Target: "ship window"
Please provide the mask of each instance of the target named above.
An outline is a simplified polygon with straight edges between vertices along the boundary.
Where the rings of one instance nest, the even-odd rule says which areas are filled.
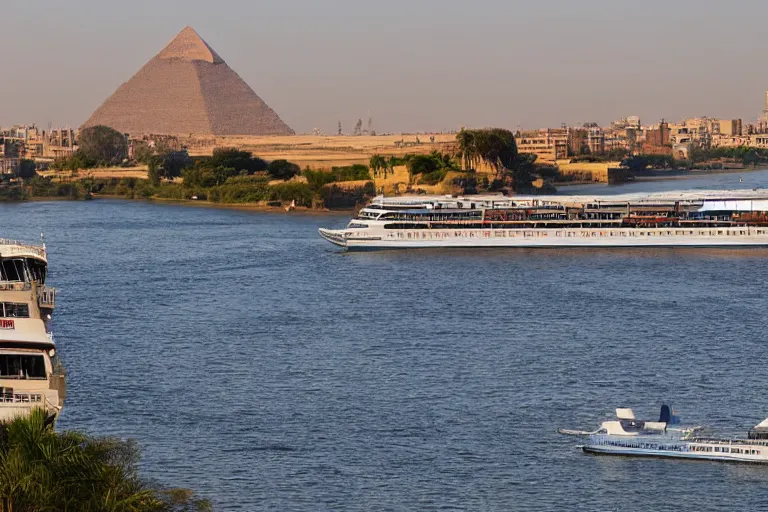
[[[28,304],[22,303],[0,303],[0,317],[9,318],[30,318],[29,308]]]
[[[0,378],[7,379],[32,380],[41,379],[46,379],[46,373],[44,359],[43,355],[28,355],[6,354],[0,354]]]
[[[348,225],[348,229],[362,229],[370,227],[367,224],[352,222]]]
[[[22,260],[3,260],[0,268],[1,280],[9,282],[18,281],[24,281],[24,265]]]

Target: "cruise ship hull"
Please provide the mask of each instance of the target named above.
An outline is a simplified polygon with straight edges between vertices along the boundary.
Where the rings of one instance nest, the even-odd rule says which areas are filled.
[[[729,248],[748,247],[768,247],[768,229],[729,228],[725,229],[696,229],[692,230],[664,229],[631,230],[627,229],[519,230],[429,230],[402,232],[367,232],[320,229],[321,236],[333,244],[351,251],[379,249],[470,248],[575,248],[595,247],[610,248],[665,247],[725,247]]]
[[[729,453],[720,453],[677,451],[653,449],[649,449],[609,446],[582,446],[583,452],[594,455],[603,455],[633,457],[665,458],[740,463],[768,464],[768,459],[762,456],[752,455],[741,455]]]

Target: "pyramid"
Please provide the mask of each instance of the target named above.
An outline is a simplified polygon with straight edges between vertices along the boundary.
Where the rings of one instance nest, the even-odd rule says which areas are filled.
[[[226,63],[190,26],[183,30],[161,51],[99,107],[81,128],[98,125],[105,125],[131,135],[154,134],[177,135],[291,135],[296,134]]]

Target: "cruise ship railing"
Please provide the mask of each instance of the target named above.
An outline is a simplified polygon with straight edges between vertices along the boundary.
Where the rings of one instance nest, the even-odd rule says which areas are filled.
[[[0,281],[0,291],[29,291],[32,287],[31,283],[19,281]]]
[[[56,289],[44,286],[40,290],[38,300],[39,307],[43,308],[52,309],[55,307],[56,299]]]
[[[18,404],[43,403],[43,395],[38,393],[2,393],[0,396],[0,406],[4,404]]]
[[[20,241],[13,240],[9,239],[4,239],[0,238],[0,245],[11,246],[15,246],[19,248],[19,250],[13,250],[13,247],[9,248],[11,255],[27,251],[42,257],[46,257],[46,249],[43,247],[33,245]]]

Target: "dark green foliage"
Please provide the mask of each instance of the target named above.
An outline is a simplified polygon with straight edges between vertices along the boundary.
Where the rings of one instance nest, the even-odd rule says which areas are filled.
[[[629,168],[630,171],[634,173],[638,173],[648,168],[657,169],[673,169],[679,167],[679,165],[671,155],[637,155],[626,158],[622,163],[623,166]]]
[[[201,187],[205,188],[223,185],[229,179],[236,176],[243,176],[252,175],[257,172],[267,171],[268,165],[263,159],[254,156],[249,152],[232,149],[215,149],[212,157],[195,158],[192,166],[188,163],[183,167],[181,174],[184,178],[185,186],[192,187]]]
[[[269,186],[267,201],[281,201],[286,202],[295,200],[298,206],[311,207],[314,194],[307,184],[301,183],[286,183]]]
[[[407,165],[407,162],[415,155],[411,154],[407,154],[401,157],[395,156],[389,156],[389,164],[390,168],[397,166]]]
[[[28,188],[29,192],[32,197],[39,197],[81,199],[89,195],[89,191],[84,183],[76,181],[62,182],[55,182],[50,178],[46,178],[39,176],[35,176],[28,184]]]
[[[536,171],[535,163],[537,159],[537,155],[533,154],[520,154],[512,166],[507,172],[507,177],[511,179],[511,185],[513,190],[519,193],[532,191],[533,176]]]
[[[536,167],[535,172],[542,178],[545,180],[552,180],[558,178],[560,174],[558,168],[554,166],[540,165]]]
[[[36,410],[30,415],[0,426],[0,511],[31,512],[50,510],[136,512],[197,510],[201,511],[210,510],[210,502],[196,499],[192,492],[178,490],[157,490],[143,482],[138,475],[139,452],[135,443],[108,438],[95,438],[76,432],[57,433],[47,423],[44,411]]]
[[[331,172],[321,171],[317,171],[307,168],[303,173],[309,185],[310,189],[316,191],[320,190],[323,186],[335,182],[371,180],[371,176],[368,167],[360,164],[342,167],[333,167]]]
[[[0,188],[0,201],[22,201],[27,199],[28,197],[25,191],[26,190],[19,186],[13,186],[9,187],[4,187]]]
[[[23,159],[21,160],[19,169],[18,173],[18,177],[25,179],[33,178],[36,174],[36,168],[34,160]]]
[[[380,155],[376,154],[371,156],[369,166],[374,175],[374,177],[378,177],[379,173],[383,173],[383,177],[386,178],[388,171],[391,171],[391,168],[387,159]]]
[[[336,179],[333,173],[328,172],[311,170],[308,167],[303,173],[312,191],[318,191],[325,185],[334,182]]]
[[[208,199],[214,202],[229,203],[255,203],[269,201],[276,201],[287,202],[295,200],[298,206],[312,206],[313,193],[308,184],[300,183],[286,183],[270,186],[267,179],[259,177],[243,177],[239,176],[228,180],[225,184],[211,188],[208,192]]]
[[[128,147],[125,135],[109,127],[100,125],[100,126],[89,127],[81,130],[78,139],[78,152],[85,162],[91,163],[91,166],[111,166],[120,164],[127,156]]]
[[[477,194],[477,189],[478,183],[476,175],[474,172],[469,172],[461,176],[457,177],[453,179],[453,185],[461,188],[464,194]]]
[[[185,185],[191,187],[200,187],[207,188],[222,185],[229,179],[236,176],[240,176],[240,172],[233,167],[208,167],[207,163],[198,161],[193,168],[185,169],[182,173]]]
[[[148,199],[154,194],[156,189],[149,181],[135,178],[112,178],[104,180],[94,180],[92,187],[92,192],[105,195],[116,196],[134,199]]]
[[[368,182],[363,187],[355,187],[350,189],[340,187],[336,185],[329,185],[320,189],[320,197],[323,203],[326,208],[351,208],[366,201],[375,194],[375,188],[372,182]]]
[[[186,151],[168,151],[161,154],[150,156],[148,164],[148,175],[151,182],[156,185],[159,184],[161,179],[165,179],[170,180],[182,176],[183,171],[192,165],[192,161]]]
[[[333,167],[331,172],[335,179],[334,181],[342,182],[345,181],[350,181],[371,180],[371,175],[367,166],[360,164],[356,164],[351,166],[337,167]]]
[[[461,159],[466,169],[475,169],[479,164],[484,162],[494,168],[498,174],[503,169],[512,169],[517,156],[517,147],[514,135],[510,130],[495,128],[471,130],[463,129],[457,134],[458,155]]]
[[[409,172],[413,177],[421,174],[428,174],[438,170],[442,164],[430,155],[415,155],[409,160],[407,165]]]
[[[420,182],[429,185],[434,185],[441,182],[450,170],[459,170],[459,166],[452,157],[453,156],[435,151],[428,155],[407,155],[405,158],[407,167],[412,180],[416,177],[420,177]]]
[[[186,169],[181,173],[184,181],[184,185],[188,187],[199,187],[208,188],[216,185],[216,178],[212,169],[201,166],[196,163],[194,167]]]
[[[286,181],[301,173],[301,168],[297,165],[283,159],[271,161],[267,168],[267,172],[272,178]]]
[[[97,165],[97,161],[88,160],[83,154],[78,151],[68,158],[58,158],[53,162],[52,166],[55,170],[64,171],[77,171],[81,169],[86,169],[91,168]]]
[[[154,152],[150,146],[144,141],[134,143],[133,156],[134,160],[139,163],[147,165],[150,161],[150,159],[154,154]]]
[[[420,182],[427,185],[435,185],[443,181],[447,174],[448,170],[444,169],[440,169],[423,175],[422,174]]]
[[[238,172],[245,171],[250,174],[267,170],[268,166],[267,162],[260,158],[253,156],[250,152],[233,149],[220,148],[213,151],[213,156],[209,158],[207,167],[212,168],[220,167],[225,168],[233,168]]]
[[[570,157],[571,163],[586,162],[594,163],[603,162],[615,162],[624,160],[628,155],[628,151],[624,149],[618,148],[601,154],[585,153]]]
[[[717,160],[731,161],[735,163],[740,163],[746,166],[763,164],[768,162],[768,150],[764,149],[742,146],[740,147],[694,148],[691,152],[689,156],[692,163],[695,164]]]

